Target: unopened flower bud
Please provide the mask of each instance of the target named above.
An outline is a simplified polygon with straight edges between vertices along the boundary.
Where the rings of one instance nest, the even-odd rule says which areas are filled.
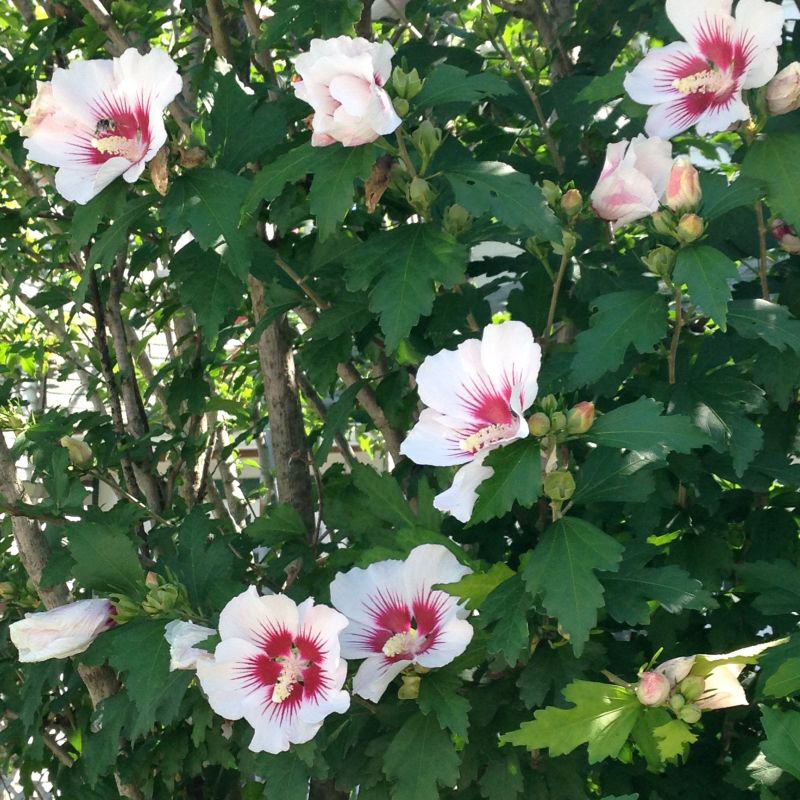
[[[402,676],[403,683],[402,684],[398,691],[398,699],[403,700],[411,700],[416,699],[419,695],[421,679],[419,675],[408,674]]]
[[[552,181],[547,179],[542,181],[541,188],[543,194],[547,202],[551,206],[555,206],[560,200],[562,193],[559,187]]]
[[[547,474],[544,478],[543,483],[543,489],[546,496],[552,500],[558,502],[563,502],[568,500],[573,496],[576,486],[575,480],[572,474],[566,470],[557,470]]]
[[[540,47],[535,47],[532,52],[532,60],[536,69],[540,71],[546,67],[549,61],[549,54],[546,48]]]
[[[88,465],[92,460],[92,452],[89,446],[83,441],[73,437],[68,436],[64,436],[59,439],[59,444],[63,447],[67,449],[70,462],[76,466],[82,467]]]
[[[556,432],[565,430],[567,426],[567,415],[560,411],[557,411],[551,414],[550,418],[552,430]]]
[[[157,573],[151,571],[147,571],[145,578],[145,583],[149,588],[153,588],[159,586],[159,577]]]
[[[544,413],[549,415],[556,411],[558,407],[558,401],[554,395],[551,394],[544,397],[539,400],[539,406]]]
[[[700,238],[704,231],[704,222],[697,214],[689,213],[682,216],[679,221],[676,230],[676,235],[679,240],[686,244],[693,242]]]
[[[13,584],[7,581],[2,581],[4,582],[0,582],[0,598],[5,599],[3,600],[11,599],[15,596],[16,592],[14,588]]]
[[[443,227],[445,231],[455,237],[457,237],[468,230],[471,225],[472,219],[470,215],[464,207],[457,204],[455,204],[448,207],[445,211],[443,221]]]
[[[142,609],[149,615],[158,615],[170,611],[175,605],[178,599],[178,589],[175,585],[169,584],[164,584],[151,590],[145,599],[142,604]]]
[[[681,720],[689,724],[693,724],[699,721],[702,715],[701,709],[697,705],[691,704],[687,704],[681,708],[678,715]]]
[[[409,104],[408,100],[402,97],[395,97],[392,101],[393,106],[395,110],[399,117],[404,117],[408,114],[409,110]]]
[[[392,83],[398,97],[409,100],[416,96],[421,90],[422,86],[422,82],[416,68],[407,73],[399,67],[395,67],[392,76]]]
[[[792,254],[800,254],[800,238],[793,228],[780,219],[775,218],[771,223],[772,234],[778,242],[778,245],[786,252]]]
[[[427,164],[440,145],[442,140],[442,133],[441,129],[437,128],[428,120],[424,120],[416,130],[411,135],[412,142],[420,155],[424,164]]]
[[[655,231],[660,234],[666,236],[670,236],[674,235],[674,226],[670,215],[662,211],[658,211],[651,215],[651,218]]]
[[[642,704],[648,706],[661,706],[668,700],[671,688],[669,681],[666,677],[655,671],[648,671],[643,673],[639,677],[639,681],[635,689],[637,697]]]
[[[678,689],[681,694],[690,702],[694,701],[701,697],[705,689],[705,681],[703,677],[696,675],[689,675],[680,682]]]
[[[676,253],[670,248],[664,245],[660,245],[653,249],[643,260],[650,272],[665,280],[670,280],[677,256]]]
[[[427,210],[434,198],[434,193],[429,183],[425,180],[418,177],[414,177],[407,186],[406,195],[409,203],[419,210]]]
[[[676,693],[670,697],[669,702],[670,707],[677,713],[686,705],[686,700],[684,696],[680,693]]]
[[[121,624],[129,621],[141,615],[142,608],[130,598],[126,596],[113,593],[110,597],[113,607],[111,613],[111,617],[116,623]]]
[[[560,200],[560,205],[562,209],[568,217],[572,217],[578,214],[581,210],[583,206],[583,198],[579,190],[573,188],[566,191]]]
[[[676,158],[669,175],[665,196],[665,203],[674,212],[695,210],[698,206],[702,195],[698,171],[692,164],[688,156],[683,155]]]
[[[548,434],[551,428],[550,418],[545,413],[537,412],[530,417],[528,421],[529,430],[532,435],[540,438]]]
[[[776,74],[774,78],[767,84],[766,91],[767,106],[771,114],[776,115],[785,114],[800,108],[800,64],[796,60]]]
[[[586,433],[591,427],[594,421],[595,415],[595,408],[593,403],[586,401],[582,401],[571,408],[567,414],[567,433],[574,435]]]

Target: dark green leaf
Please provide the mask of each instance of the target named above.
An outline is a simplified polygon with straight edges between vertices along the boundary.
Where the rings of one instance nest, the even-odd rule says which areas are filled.
[[[717,324],[724,332],[727,322],[727,307],[732,295],[728,281],[738,277],[738,271],[735,263],[717,249],[707,246],[702,245],[680,249],[673,276],[676,281],[687,285],[692,302],[698,304]]]
[[[763,706],[761,706],[762,722],[767,739],[761,745],[761,749],[770,763],[786,771],[800,780],[800,711],[789,711],[783,712]]]
[[[508,95],[513,92],[506,81],[495,75],[488,73],[469,75],[466,71],[448,64],[440,64],[426,78],[422,90],[414,101],[417,106],[434,106],[456,102],[476,102],[490,96]]]
[[[729,305],[728,322],[741,336],[750,339],[758,338],[782,351],[788,347],[796,353],[800,354],[800,321],[793,318],[786,307],[759,299],[735,300]]]
[[[458,693],[462,685],[462,681],[458,674],[447,670],[437,670],[422,676],[418,701],[421,711],[425,714],[433,713],[441,726],[450,730],[462,739],[468,740],[468,716],[470,709],[470,703]]]
[[[614,502],[644,502],[656,489],[652,469],[647,469],[652,463],[651,459],[636,453],[624,454],[606,447],[599,447],[592,451],[581,466],[577,479],[577,487],[572,499],[574,503],[588,504],[601,501]]]
[[[277,157],[259,171],[254,178],[242,205],[245,212],[253,211],[261,200],[272,200],[281,192],[286,183],[293,182],[300,179],[312,171],[311,165],[314,160],[314,150],[308,142]]]
[[[368,466],[359,464],[353,466],[352,473],[354,482],[357,489],[370,499],[373,511],[379,518],[398,528],[416,525],[416,520],[397,481],[389,474],[381,474]]]
[[[754,179],[766,186],[767,196],[771,210],[795,228],[800,230],[800,135],[793,133],[771,133],[755,143],[748,151],[743,163],[741,173],[743,177]]]
[[[523,653],[527,651],[530,643],[530,637],[527,619],[527,614],[532,604],[531,599],[526,591],[520,575],[514,575],[491,592],[480,607],[480,622],[484,625],[493,625],[487,647],[490,653],[502,653],[508,663],[514,665]]]

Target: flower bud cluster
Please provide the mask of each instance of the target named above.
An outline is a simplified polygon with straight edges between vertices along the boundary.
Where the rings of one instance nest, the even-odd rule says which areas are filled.
[[[705,679],[698,675],[689,674],[676,684],[663,672],[657,669],[643,672],[639,676],[639,680],[635,687],[636,696],[643,705],[650,707],[665,707],[670,709],[678,719],[689,724],[694,724],[700,720],[702,713],[702,708],[697,703],[705,692]]]
[[[593,403],[586,401],[579,402],[567,411],[562,408],[558,400],[552,394],[541,399],[538,405],[540,409],[529,418],[528,423],[529,430],[532,435],[541,438],[548,436],[555,436],[560,440],[572,436],[584,434],[591,428],[595,417],[595,409]]]

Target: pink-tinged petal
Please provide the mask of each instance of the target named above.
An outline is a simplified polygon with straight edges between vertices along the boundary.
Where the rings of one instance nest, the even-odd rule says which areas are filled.
[[[368,658],[361,664],[353,680],[353,689],[354,693],[376,704],[380,699],[393,679],[413,662],[409,660],[402,660],[392,661],[381,655],[376,655]]]
[[[473,509],[478,496],[477,489],[480,484],[494,474],[492,467],[484,466],[483,461],[488,451],[481,452],[469,463],[460,468],[455,476],[451,487],[434,498],[434,505],[438,510],[450,514],[463,523],[469,522]]]
[[[366,122],[380,135],[386,135],[395,131],[402,122],[401,118],[397,115],[390,98],[386,91],[382,89],[375,88],[373,91],[373,100],[369,110],[365,117]]]
[[[199,661],[210,661],[214,658],[211,653],[193,646],[206,640],[210,637],[216,635],[217,631],[191,622],[180,620],[173,620],[165,626],[165,639],[170,645],[170,671],[179,670],[195,670]]]
[[[391,76],[392,68],[391,62],[395,52],[394,48],[389,42],[385,40],[373,45],[372,52],[372,57],[375,70],[379,85],[385,86]],[[408,0],[399,0],[396,5],[403,8]]]
[[[671,659],[656,667],[655,671],[668,679],[672,687],[674,687],[690,674],[696,660],[694,656],[688,657],[679,657]]]
[[[472,640],[474,632],[472,625],[464,619],[453,619],[442,630],[433,647],[418,655],[415,660],[420,666],[431,668],[441,667],[449,663],[462,654]]]
[[[695,127],[698,134],[703,135],[727,130],[734,123],[750,119],[750,112],[746,103],[741,99],[741,95],[737,94],[725,105],[710,108],[698,121]]]
[[[659,199],[654,190],[650,181],[640,172],[634,168],[621,167],[611,176],[598,183],[591,195],[592,208],[601,218],[611,221],[615,229],[620,226],[643,218],[656,211],[659,206]]]
[[[361,78],[346,74],[339,74],[332,78],[329,85],[329,91],[334,100],[338,101],[348,114],[355,116],[363,115],[367,110],[372,97],[371,84]]]
[[[472,572],[470,568],[460,563],[454,554],[446,548],[440,545],[427,544],[415,547],[404,562],[403,571],[404,582],[406,586],[406,596],[411,600],[419,593],[427,593],[435,584],[445,584],[457,582],[466,575]]]
[[[401,453],[416,463],[437,466],[448,466],[466,463],[473,459],[473,454],[459,447],[459,438],[452,424],[462,422],[458,419],[454,420],[430,408],[426,408],[421,413],[418,421],[401,445]]]
[[[608,144],[606,151],[604,165],[599,180],[603,180],[617,169],[623,160],[629,145],[627,140]]]
[[[519,414],[528,409],[535,399],[538,391],[538,378],[541,362],[541,347],[534,342],[533,332],[526,324],[516,321],[507,321],[500,324],[487,326],[484,331],[481,343],[481,360],[493,386],[501,389],[503,395],[514,399],[514,411]],[[527,426],[523,435],[527,435]]]
[[[766,84],[777,73],[778,59],[777,47],[781,44],[785,17],[784,10],[779,4],[762,0],[739,0],[736,9],[736,17],[738,36],[747,42],[751,57],[742,85],[744,89],[757,88]]]
[[[681,95],[674,86],[675,79],[707,69],[709,65],[692,47],[684,42],[674,42],[663,47],[651,50],[645,57],[624,79],[624,89],[634,101],[646,105],[652,105],[669,101]]]
[[[219,627],[220,635],[223,640],[234,638],[242,639],[258,644],[262,643],[265,637],[280,631],[287,631],[293,635],[298,629],[299,616],[297,607],[293,601],[284,595],[259,596],[258,591],[254,586],[250,586],[246,591],[231,600],[223,610],[220,616]]]
[[[365,568],[354,568],[345,573],[337,573],[330,587],[331,601],[335,608],[351,621],[351,625],[342,637],[342,653],[345,658],[356,657],[348,655],[346,645],[353,621],[372,627],[377,605],[381,597],[387,594],[402,595],[403,561],[392,559],[376,562]],[[399,602],[404,599],[400,595]]]
[[[112,59],[96,59],[92,60],[74,62],[66,69],[58,68],[54,71],[51,83],[54,97],[62,108],[72,117],[79,121],[88,128],[93,128],[97,117],[94,109],[98,98],[113,90],[114,68]]]
[[[732,0],[666,0],[666,11],[668,17],[678,32],[695,50],[699,49],[705,32],[716,24],[728,24],[731,19]]]
[[[127,159],[120,157],[113,157],[101,165],[79,164],[63,166],[56,172],[55,185],[58,192],[67,200],[85,204],[123,173],[131,166]]]
[[[631,141],[630,150],[635,157],[635,169],[646,176],[651,184],[655,194],[659,199],[664,195],[672,166],[672,144],[658,137],[646,137],[640,134]]]

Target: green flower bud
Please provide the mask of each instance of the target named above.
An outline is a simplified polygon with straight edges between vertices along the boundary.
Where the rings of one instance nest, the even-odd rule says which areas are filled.
[[[697,706],[693,704],[685,704],[680,710],[678,715],[681,720],[689,724],[693,724],[699,721],[702,715],[701,709]]]
[[[695,241],[701,237],[704,231],[705,226],[703,220],[697,214],[689,213],[682,216],[678,223],[676,230],[676,237],[683,243],[687,244]]]
[[[110,594],[110,598],[114,608],[111,614],[112,619],[119,624],[123,624],[137,617],[141,616],[142,611],[141,607],[130,598],[124,595],[116,594]]]
[[[543,488],[545,495],[555,502],[563,502],[569,500],[574,493],[576,486],[575,479],[569,471],[565,470],[557,470],[547,474],[544,478],[543,484]]]
[[[551,394],[544,397],[539,400],[539,406],[544,413],[550,415],[558,409],[558,401],[554,395]]]
[[[443,221],[443,227],[446,232],[457,238],[460,235],[465,232],[470,228],[472,220],[470,215],[464,207],[457,204],[455,204],[448,207],[445,211]]]
[[[677,713],[686,705],[686,701],[685,697],[681,694],[677,693],[672,696],[669,701],[670,707]]]
[[[651,220],[653,224],[655,231],[660,234],[666,236],[674,236],[674,224],[671,215],[664,211],[658,211],[651,215]]]
[[[551,428],[551,423],[549,418],[545,413],[537,412],[530,417],[528,421],[529,430],[532,435],[540,438],[548,434]]]
[[[435,196],[430,184],[422,178],[414,177],[409,183],[406,192],[406,196],[410,204],[420,211],[427,211],[429,208]]]
[[[6,600],[13,599],[16,594],[15,586],[10,582],[4,581],[0,583],[0,598]]]
[[[533,47],[533,66],[542,71],[550,62],[550,54],[545,47]]]
[[[392,102],[395,110],[399,117],[405,117],[409,110],[409,103],[407,99],[398,96],[394,98]]]
[[[550,206],[554,206],[559,202],[562,195],[561,189],[552,180],[543,180],[541,186],[541,190],[547,202]]]
[[[179,591],[177,587],[173,584],[164,584],[150,590],[142,605],[142,609],[149,615],[157,616],[171,610],[175,605],[178,599]]]
[[[398,97],[410,100],[420,92],[422,87],[422,82],[416,69],[415,68],[408,72],[403,71],[400,67],[395,67],[392,76],[392,83],[395,91]]]
[[[669,247],[662,245],[653,249],[643,260],[650,272],[660,277],[665,280],[670,280],[676,259],[676,253]]]
[[[595,418],[595,408],[593,403],[587,401],[583,401],[572,407],[567,414],[567,433],[574,435],[586,433],[591,427]]]
[[[560,411],[558,411],[551,414],[550,418],[553,431],[557,432],[565,430],[567,426],[567,415]]]
[[[679,684],[678,689],[683,696],[689,701],[694,701],[701,697],[705,689],[705,679],[697,675],[689,675]]]
[[[560,204],[561,208],[569,218],[576,215],[582,210],[583,204],[583,198],[579,190],[572,188],[567,191],[560,199]]]
[[[484,39],[490,39],[496,34],[498,26],[496,15],[489,13],[484,13],[473,23],[473,30],[475,34]]]
[[[417,151],[423,160],[423,164],[427,165],[433,155],[441,144],[442,138],[442,131],[434,126],[430,121],[424,120],[420,125],[411,135],[411,139]]]
[[[421,680],[419,675],[406,674],[402,676],[403,683],[402,684],[398,691],[398,699],[403,700],[411,700],[416,699],[419,695]]]

